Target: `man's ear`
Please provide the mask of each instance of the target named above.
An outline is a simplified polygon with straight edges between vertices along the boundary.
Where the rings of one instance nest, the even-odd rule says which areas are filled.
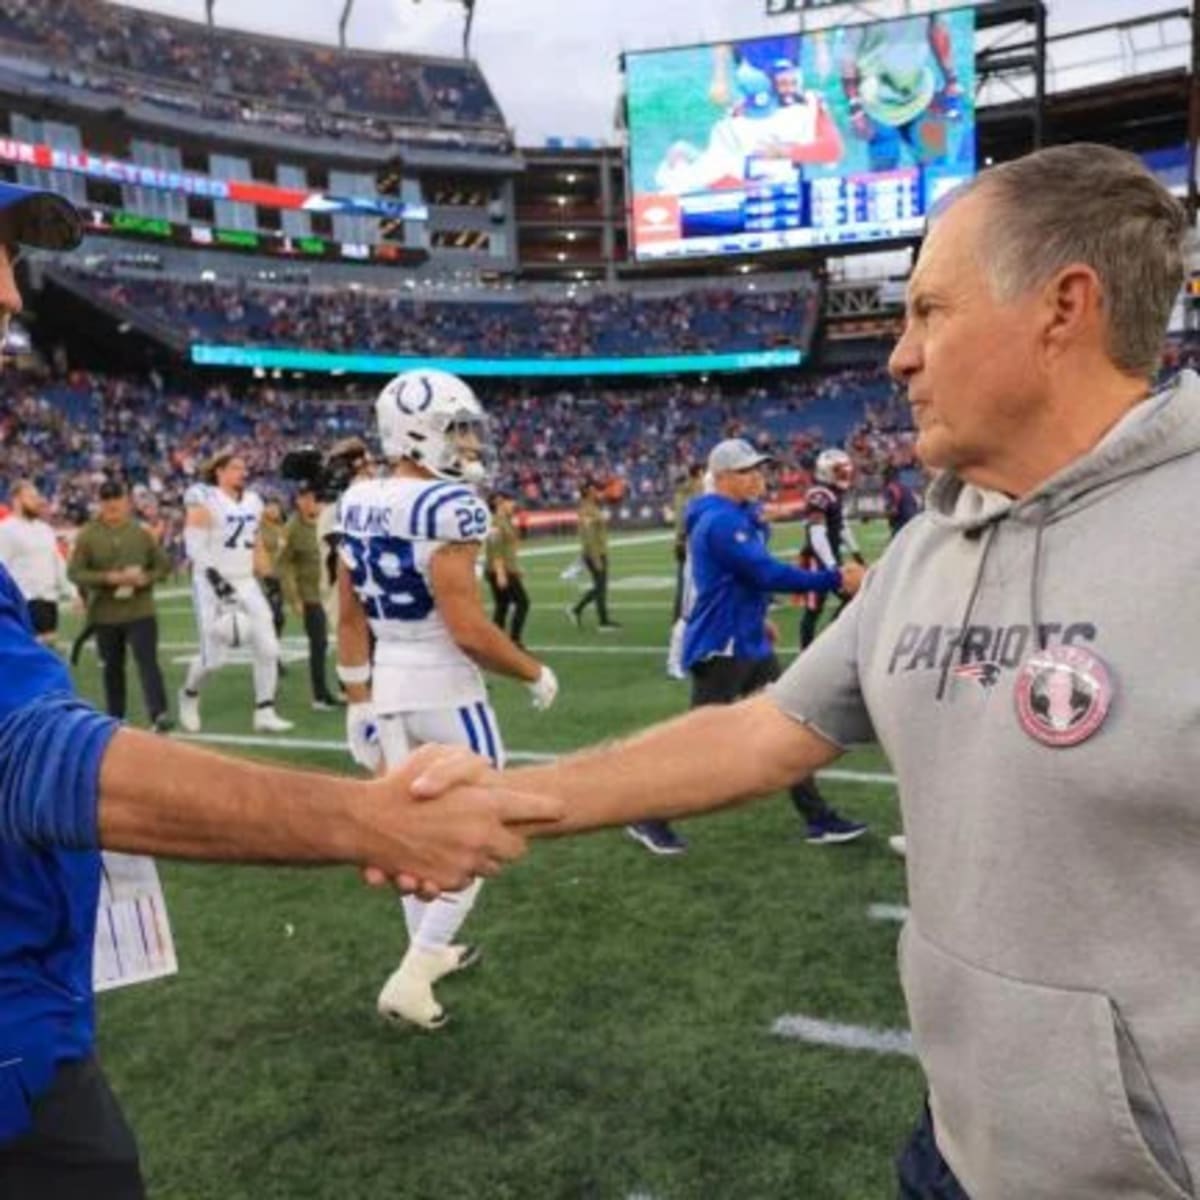
[[[1084,263],[1071,263],[1058,270],[1044,285],[1041,293],[1042,321],[1042,343],[1048,355],[1055,358],[1098,334],[1103,341],[1105,322],[1105,302],[1103,286],[1094,268]]]

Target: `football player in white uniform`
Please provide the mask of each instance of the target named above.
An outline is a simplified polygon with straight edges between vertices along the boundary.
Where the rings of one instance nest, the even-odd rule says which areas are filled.
[[[339,558],[339,674],[350,702],[347,715],[350,751],[368,769],[395,768],[415,747],[428,742],[463,744],[502,767],[504,750],[480,667],[526,682],[536,708],[549,708],[559,689],[554,673],[515,644],[484,612],[475,565],[491,519],[474,486],[487,480],[486,416],[471,389],[454,375],[432,370],[415,370],[394,378],[378,397],[377,416],[387,475],[355,483],[340,499],[336,526]],[[474,962],[479,951],[453,941],[476,899],[480,880],[469,887],[427,903],[412,896],[403,900],[409,939],[407,952],[382,989],[376,1005],[382,1015],[430,1029],[441,1027],[448,1017],[432,992],[435,981]]]
[[[204,482],[194,485],[186,494],[185,546],[193,571],[193,594],[200,636],[200,653],[191,661],[184,686],[178,697],[180,724],[188,733],[200,731],[199,692],[206,677],[224,664],[228,649],[248,645],[252,653],[255,702],[253,730],[280,734],[294,728],[274,710],[280,652],[271,610],[256,576],[270,572],[270,561],[259,530],[264,505],[258,494],[245,488],[246,470],[245,460],[229,449],[215,456],[204,471]]]

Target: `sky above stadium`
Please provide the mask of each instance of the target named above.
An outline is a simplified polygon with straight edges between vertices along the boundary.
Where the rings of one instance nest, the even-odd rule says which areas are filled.
[[[521,144],[537,145],[554,136],[611,140],[619,88],[618,55],[623,51],[782,32],[782,21],[764,16],[764,0],[502,0],[478,0],[471,46]],[[461,52],[462,18],[459,0],[356,0],[348,31],[348,44],[359,48],[455,55]],[[335,43],[342,0],[256,0],[253,4],[216,0],[215,19],[220,26]],[[1051,49],[1052,87],[1078,87],[1134,71],[1134,62],[1122,58],[1119,40],[1110,36],[1079,39]],[[1048,0],[1050,34],[1162,11],[1171,6],[1163,0]],[[1155,52],[1159,29],[1147,26],[1133,37],[1140,51],[1136,69],[1142,72],[1186,63],[1186,47]],[[203,21],[204,0],[135,0],[136,6]],[[1171,26],[1175,39],[1187,35],[1184,21]]]

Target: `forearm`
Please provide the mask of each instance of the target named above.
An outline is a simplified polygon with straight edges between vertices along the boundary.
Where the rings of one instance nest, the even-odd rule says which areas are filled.
[[[828,763],[840,753],[837,748],[782,713],[769,699],[757,697],[732,706],[707,706],[621,742],[568,757],[549,765],[504,772],[506,781],[516,789],[553,796],[564,802],[565,814],[561,821],[530,832],[547,837],[626,824],[650,818],[670,819],[708,812],[784,788]]]
[[[95,569],[72,562],[68,569],[68,579],[77,586],[93,588],[109,585],[109,571]]]
[[[472,614],[471,619],[452,630],[452,635],[460,649],[483,669],[511,677],[524,682],[533,682],[541,674],[541,663],[522,650],[502,631],[488,620],[480,609],[478,615]]]
[[[323,776],[234,759],[130,729],[121,729],[113,738],[101,764],[98,817],[100,844],[109,849],[184,858],[272,862],[323,863],[360,860],[353,815],[355,792],[361,785],[337,776]]]
[[[840,590],[842,583],[840,571],[836,569],[809,570],[789,565],[764,555],[762,557],[743,561],[737,564],[734,572],[759,591],[766,592],[798,593],[811,592],[827,593]]]

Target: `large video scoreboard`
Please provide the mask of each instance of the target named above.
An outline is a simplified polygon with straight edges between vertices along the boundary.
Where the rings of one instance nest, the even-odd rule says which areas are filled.
[[[904,238],[916,234],[936,200],[975,173],[974,11],[961,9],[801,34],[626,54],[632,246],[638,260],[753,253]]]

